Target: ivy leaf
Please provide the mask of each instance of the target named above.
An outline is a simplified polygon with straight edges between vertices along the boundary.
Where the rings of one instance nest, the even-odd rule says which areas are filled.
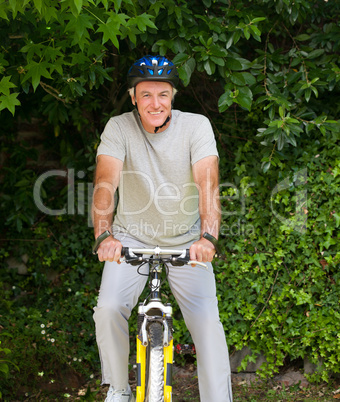
[[[21,105],[20,101],[16,97],[20,94],[18,93],[12,93],[12,94],[5,96],[0,96],[0,111],[6,108],[14,115],[15,111],[15,106],[17,106]]]
[[[328,234],[326,238],[326,240],[323,244],[327,250],[332,245],[338,244],[336,240],[332,238],[330,234]]]
[[[335,218],[336,222],[336,227],[339,227],[340,223],[340,215],[336,213],[334,213],[333,216]]]
[[[254,260],[256,260],[260,266],[261,264],[262,266],[263,260],[264,262],[267,258],[265,254],[263,253],[257,253],[256,255],[255,253]]]

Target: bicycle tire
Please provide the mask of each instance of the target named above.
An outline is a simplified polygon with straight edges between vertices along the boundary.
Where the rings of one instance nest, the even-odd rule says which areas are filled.
[[[162,402],[164,399],[164,362],[163,339],[163,327],[161,323],[157,322],[151,322],[149,326],[149,341],[147,357],[147,364],[146,395],[145,402]]]

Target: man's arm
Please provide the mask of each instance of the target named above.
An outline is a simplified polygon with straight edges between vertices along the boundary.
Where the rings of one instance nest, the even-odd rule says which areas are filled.
[[[97,159],[95,182],[92,205],[92,218],[94,226],[94,233],[95,239],[106,230],[111,231],[114,209],[114,195],[118,187],[120,176],[123,166],[123,162],[116,158],[105,155],[99,155]],[[122,244],[111,236],[102,242],[98,250],[98,257],[100,261],[119,261]]]
[[[212,260],[216,251],[212,243],[208,240],[202,237],[205,232],[206,232],[218,239],[221,219],[221,212],[219,194],[219,179],[218,158],[215,156],[208,156],[195,163],[193,166],[193,177],[199,192],[199,211],[201,220],[201,238],[190,247],[190,259],[205,262]]]

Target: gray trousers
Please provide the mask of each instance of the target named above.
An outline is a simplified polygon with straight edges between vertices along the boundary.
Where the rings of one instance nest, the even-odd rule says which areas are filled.
[[[195,345],[197,356],[197,367],[200,398],[201,402],[232,402],[231,376],[228,351],[222,324],[219,319],[215,280],[212,265],[208,264],[208,270],[198,266],[169,267],[168,281],[172,292],[180,308],[187,327]],[[135,266],[124,263],[105,262],[97,305],[94,309],[94,319],[96,326],[96,336],[102,367],[102,384],[110,384],[116,389],[125,389],[128,384],[129,338],[128,320],[132,310],[137,303],[138,299],[146,284],[147,277],[139,275]],[[132,239],[124,238],[123,246],[138,247],[147,247],[143,244]],[[190,244],[176,247],[177,248],[189,248]],[[143,267],[143,273],[147,273],[147,267]]]

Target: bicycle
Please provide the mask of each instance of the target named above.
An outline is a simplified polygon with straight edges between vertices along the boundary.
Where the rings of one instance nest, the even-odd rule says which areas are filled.
[[[189,249],[162,249],[158,247],[152,248],[138,248],[122,247],[121,260],[132,265],[138,266],[138,271],[144,264],[149,264],[149,286],[151,290],[149,295],[138,307],[136,346],[137,383],[136,392],[136,402],[157,402],[161,401],[172,402],[172,369],[174,348],[173,343],[173,330],[172,307],[170,303],[163,304],[161,298],[161,272],[169,269],[168,264],[175,266],[192,265],[199,265],[207,268],[206,264],[195,261],[190,261]],[[189,345],[177,346],[177,352],[184,353],[194,351]],[[94,253],[97,252],[94,246]],[[100,247],[98,243],[96,248]]]

